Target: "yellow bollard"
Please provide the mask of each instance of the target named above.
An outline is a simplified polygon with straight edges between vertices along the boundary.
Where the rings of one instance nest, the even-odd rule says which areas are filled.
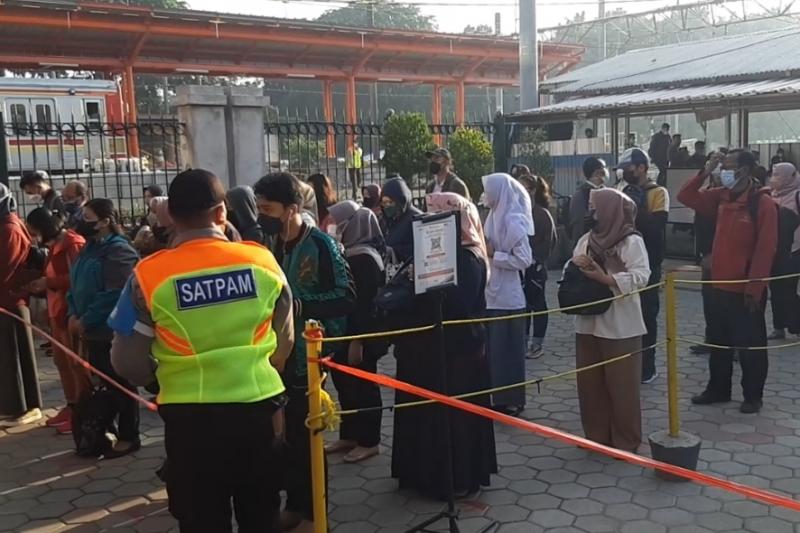
[[[665,288],[667,357],[668,412],[669,416],[669,435],[675,438],[679,436],[680,428],[678,399],[678,375],[677,342],[678,334],[677,330],[675,282],[675,272],[669,272],[666,276]]]
[[[308,320],[305,326],[306,352],[308,361],[307,368],[309,415],[309,419],[314,421],[309,428],[313,510],[314,518],[313,529],[314,533],[328,533],[327,512],[325,466],[323,435],[322,430],[324,424],[320,418],[322,411],[321,393],[322,383],[322,375],[318,361],[321,355],[323,332],[319,323],[314,320]]]

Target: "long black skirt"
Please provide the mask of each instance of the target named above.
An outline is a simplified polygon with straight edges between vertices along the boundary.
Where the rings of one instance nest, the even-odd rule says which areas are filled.
[[[0,416],[18,416],[32,409],[42,407],[42,402],[36,364],[33,337],[30,328],[17,320],[4,314],[0,314]],[[12,311],[25,320],[30,321],[30,312],[27,307],[22,306]]]
[[[395,410],[392,456],[392,476],[398,479],[400,488],[416,490],[432,498],[443,499],[447,496],[445,429],[441,406],[434,404]],[[452,396],[487,388],[488,365],[482,344],[472,345],[469,350],[447,350],[447,390],[443,391],[440,383],[439,356],[435,349],[437,343],[434,335],[423,335],[416,339],[395,346],[395,356],[397,360],[397,379]],[[452,429],[453,486],[456,493],[471,492],[489,484],[490,474],[497,472],[497,466],[493,424],[489,419],[447,407]],[[397,391],[396,403],[414,401],[420,398]],[[488,398],[480,397],[469,401],[488,407]]]

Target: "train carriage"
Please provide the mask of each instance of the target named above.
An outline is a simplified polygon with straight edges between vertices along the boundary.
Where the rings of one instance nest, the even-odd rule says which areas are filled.
[[[0,78],[0,109],[3,113],[5,132],[5,148],[9,172],[14,173],[41,168],[57,171],[79,170],[85,167],[91,158],[101,157],[115,160],[117,154],[125,154],[125,133],[122,127],[122,100],[118,84],[111,80],[18,78]],[[107,131],[111,122],[120,123],[119,131]]]

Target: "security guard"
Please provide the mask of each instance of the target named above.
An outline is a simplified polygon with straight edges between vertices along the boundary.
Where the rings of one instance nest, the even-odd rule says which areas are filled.
[[[234,510],[240,533],[269,533],[278,531],[279,508],[277,443],[282,437],[282,401],[284,389],[279,373],[292,348],[294,335],[291,292],[283,274],[271,253],[256,243],[228,243],[222,231],[226,222],[225,191],[219,179],[208,171],[194,169],[177,175],[169,188],[168,208],[177,230],[171,248],[147,257],[137,266],[108,322],[115,331],[111,360],[119,374],[139,385],[151,384],[157,376],[159,412],[164,421],[168,466],[166,478],[170,512],[178,519],[181,533],[231,533],[231,515]]]

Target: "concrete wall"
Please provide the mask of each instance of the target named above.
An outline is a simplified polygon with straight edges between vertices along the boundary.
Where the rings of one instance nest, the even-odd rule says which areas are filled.
[[[181,148],[181,159],[189,167],[206,169],[215,173],[227,187],[253,183],[266,173],[264,130],[264,110],[270,100],[257,88],[239,87],[183,86],[178,88],[177,100],[179,121],[187,125]]]

